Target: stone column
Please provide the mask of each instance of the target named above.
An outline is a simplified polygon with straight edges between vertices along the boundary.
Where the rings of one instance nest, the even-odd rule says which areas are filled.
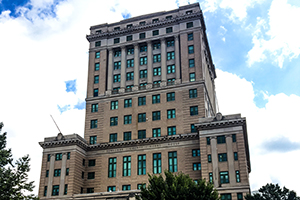
[[[111,47],[109,50],[108,64],[108,68],[107,83],[107,92],[105,92],[109,95],[111,94],[112,88],[113,68],[113,50]]]
[[[176,84],[180,84],[181,83],[180,74],[180,56],[179,41],[179,37],[177,34],[175,37],[175,62],[176,74],[176,78],[175,82]]]
[[[50,159],[50,166],[48,178],[47,193],[47,197],[51,197],[52,187],[53,182],[54,170],[55,154],[51,154]]]
[[[124,93],[125,91],[126,75],[126,47],[124,46],[122,47],[121,48],[121,86],[119,91],[120,93]]]
[[[218,162],[217,145],[217,141],[216,137],[210,137],[211,143],[211,156],[212,160],[213,174],[213,178],[214,186],[215,188],[219,187],[220,180],[219,179],[219,171]]]
[[[234,162],[233,152],[232,145],[232,135],[226,135],[226,140],[227,154],[227,158],[229,173],[229,182],[231,185],[235,185],[236,181],[235,175]]]
[[[134,43],[134,85],[133,90],[135,90],[133,91],[138,90],[139,86],[139,46],[137,42],[135,45]]]
[[[166,85],[167,77],[166,79],[167,72],[166,65],[167,61],[166,50],[166,45],[165,38],[163,38],[159,41],[161,41],[161,86],[166,86]]]
[[[153,58],[152,47],[152,43],[151,41],[147,41],[147,54],[148,52],[147,57],[147,84],[146,88],[152,88],[153,78]]]
[[[60,178],[59,194],[59,196],[63,196],[64,194],[65,179],[66,171],[66,165],[67,157],[67,153],[63,153],[62,160],[62,164]]]

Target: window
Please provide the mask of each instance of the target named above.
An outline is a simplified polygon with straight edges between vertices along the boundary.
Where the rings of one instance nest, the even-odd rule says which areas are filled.
[[[46,170],[46,177],[50,176],[49,175],[49,170]]]
[[[96,52],[95,54],[95,58],[100,58],[100,52]]]
[[[199,157],[200,155],[200,149],[193,149],[192,152],[192,156],[195,157]]]
[[[109,138],[109,142],[116,142],[117,140],[117,133],[112,133],[114,134],[110,134]]]
[[[123,135],[123,140],[126,141],[131,140],[131,132],[130,131],[128,132],[124,132]]]
[[[193,54],[194,52],[194,47],[195,46],[192,45],[188,46],[188,52],[189,54]]]
[[[108,174],[108,177],[116,177],[116,158],[109,158]]]
[[[90,160],[88,160],[88,166],[90,167],[95,166],[96,162],[96,160],[94,159]]]
[[[153,85],[156,85],[153,87],[157,86],[155,87],[159,87],[159,86],[161,82],[160,79],[159,81],[155,81],[154,80]]]
[[[97,119],[93,119],[92,121],[91,119],[91,129],[96,128],[97,128],[98,119],[97,121]]]
[[[190,68],[195,67],[195,64],[194,59],[189,59],[189,66]]]
[[[84,179],[84,172],[81,172],[81,178]]]
[[[191,133],[196,133],[197,132],[196,128],[194,124],[191,124]]]
[[[154,174],[161,173],[161,153],[154,153],[153,156],[153,172]]]
[[[146,113],[141,113],[139,114],[138,115],[138,122],[146,122]]]
[[[188,34],[188,41],[194,40],[193,39],[193,33],[189,33],[191,34]]]
[[[120,50],[116,50],[115,52],[114,50],[114,57],[120,57],[121,55],[121,51]]]
[[[98,112],[98,104],[92,104],[91,107],[91,112]]]
[[[144,24],[147,22],[143,21],[138,24],[142,25],[146,25]]]
[[[168,27],[167,29],[166,27],[166,33],[169,33],[173,32],[173,28],[172,27]]]
[[[167,40],[167,47],[169,47],[174,46],[174,40]]]
[[[152,95],[152,104],[160,103],[160,94],[156,94],[158,95]]]
[[[155,128],[153,129],[152,130],[152,137],[160,137],[161,135],[161,129],[159,128]]]
[[[68,186],[69,185],[65,184],[64,191],[64,195],[67,195]]]
[[[140,46],[140,52],[146,52],[147,50],[147,45],[144,45]]]
[[[236,134],[232,134],[232,142],[236,142]]]
[[[122,75],[118,74],[113,76],[113,81],[114,83],[119,82],[120,82],[121,76]]]
[[[95,47],[97,47],[101,46],[101,41],[96,41],[95,43]]]
[[[126,79],[127,81],[132,80],[134,80],[134,72],[130,72],[126,74]]]
[[[139,130],[138,133],[138,139],[141,139],[146,138],[146,130]]]
[[[234,160],[237,161],[238,159],[238,153],[236,152],[234,152]]]
[[[167,60],[170,60],[175,58],[175,53],[173,52],[167,52]]]
[[[198,106],[191,106],[190,109],[190,116],[198,115]]]
[[[224,135],[222,136],[217,136],[217,144],[221,144],[226,143],[226,139]]]
[[[114,62],[114,70],[122,69],[121,68],[121,61],[117,61],[119,62]]]
[[[138,155],[138,175],[145,175],[146,173],[146,155],[144,154],[142,155]]]
[[[131,176],[131,156],[124,156],[123,159],[123,176]]]
[[[159,30],[155,30],[153,31],[152,32],[153,37],[154,36],[159,35]]]
[[[193,22],[188,22],[190,23],[186,23],[186,28],[192,28],[193,26]]]
[[[223,162],[227,161],[227,153],[220,153],[222,154],[218,154],[219,162]]]
[[[221,200],[231,200],[232,199],[231,194],[221,194]]]
[[[140,188],[144,188],[145,189],[146,188],[146,184],[137,184],[137,189],[140,190],[142,189]]]
[[[97,136],[90,136],[90,144],[96,144],[97,142]]]
[[[237,193],[237,200],[243,200],[243,194],[241,193]]]
[[[61,174],[61,169],[55,169],[54,172],[54,177],[59,177]]]
[[[167,102],[172,101],[176,100],[175,99],[175,92],[170,92],[172,93],[167,93]]]
[[[168,136],[169,135],[176,135],[176,126],[170,126],[172,127],[167,127]]]
[[[139,97],[138,100],[138,105],[141,106],[146,105],[146,97]]]
[[[225,183],[229,183],[229,178],[228,171],[224,172],[220,172],[220,182],[221,184]]]
[[[193,163],[193,169],[194,171],[201,170],[201,163]]]
[[[190,78],[190,82],[194,82],[195,80],[195,73],[191,73],[189,74]]]
[[[98,96],[98,88],[94,89],[94,91],[93,96],[96,97]]]
[[[125,99],[124,102],[124,108],[132,107],[132,99],[131,98],[129,99]]]
[[[145,37],[145,33],[140,33],[139,36],[140,39],[144,39]]]
[[[211,154],[208,154],[208,163],[211,163],[212,161]]]
[[[188,10],[187,12],[186,10],[186,14],[192,14],[192,10]]]
[[[168,16],[166,16],[167,21],[168,20],[172,19],[172,15]]]
[[[197,96],[197,89],[190,89],[189,92],[189,98],[196,98]]]
[[[152,113],[152,121],[160,120],[160,111],[155,111],[153,112]]]
[[[157,67],[159,68],[153,68],[153,76],[161,75],[161,67]]]
[[[94,179],[95,177],[95,172],[88,172],[88,176],[87,179]]]
[[[132,116],[130,115],[125,115],[124,118],[124,124],[131,124],[132,122]]]
[[[116,191],[116,186],[108,186],[107,189],[108,192]]]
[[[82,166],[85,166],[85,159],[83,159],[82,162]]]
[[[124,191],[131,190],[131,186],[129,185],[122,185],[122,190]]]
[[[207,145],[210,145],[210,137],[208,137],[206,138],[207,142]]]
[[[160,42],[157,42],[153,43],[153,50],[160,49],[161,45]]]
[[[117,126],[118,124],[118,117],[111,117],[110,120],[110,126]]]
[[[127,49],[127,55],[135,54],[134,53],[134,48],[132,47],[128,48]]]
[[[114,44],[120,43],[120,38],[115,38],[114,40]]]
[[[171,82],[171,83],[175,81],[175,78],[170,78],[172,79],[167,79],[167,82],[170,82]],[[169,84],[170,83],[168,83],[168,84]]]
[[[147,57],[141,57],[140,60],[140,65],[146,65],[147,63]]]
[[[47,196],[47,186],[44,186],[44,196]]]
[[[94,188],[87,188],[87,193],[94,193]]]
[[[156,18],[152,20],[152,23],[156,23],[160,20],[157,18]]]
[[[153,55],[153,63],[160,62],[161,62],[161,55],[159,54],[155,54],[157,55]]]
[[[134,67],[134,59],[131,59],[127,60],[127,68],[132,67]]]
[[[209,174],[209,182],[212,183],[213,183],[213,173],[211,171]]]
[[[172,172],[176,172],[178,171],[177,166],[177,153],[176,151],[174,152],[170,152],[168,153],[168,157],[169,171]]]
[[[69,168],[66,168],[66,176],[70,175],[69,174]]]
[[[62,153],[57,153],[55,156],[55,160],[58,161],[58,160],[62,160]]]
[[[67,152],[67,159],[70,159],[70,152]]]
[[[175,73],[175,65],[168,65],[167,68],[167,74],[174,73]]]
[[[127,42],[128,41],[132,41],[132,35],[130,35],[126,37]]]
[[[236,172],[236,182],[239,183],[240,181],[240,175],[239,170],[234,171]]]
[[[169,109],[171,110],[167,110],[167,117],[168,119],[175,118],[176,117],[176,113],[175,109]]]
[[[58,196],[59,194],[59,185],[53,185],[52,192],[52,196]]]
[[[127,27],[128,28],[132,28],[133,25],[132,24],[128,24]]]
[[[114,27],[115,32],[116,31],[120,30],[120,27]]]
[[[48,154],[47,157],[47,162],[49,162],[51,158],[51,154]]]

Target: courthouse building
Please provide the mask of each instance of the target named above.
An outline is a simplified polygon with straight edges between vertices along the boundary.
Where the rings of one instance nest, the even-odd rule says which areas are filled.
[[[84,138],[76,134],[70,135],[60,133],[56,136],[46,138],[39,144],[43,149],[39,194],[40,199],[135,199],[134,195],[147,183],[148,178],[147,173],[159,174],[166,170],[189,174],[192,179],[205,179],[213,183],[223,199],[241,200],[245,194],[250,192],[249,180],[250,162],[246,123],[246,119],[237,114],[224,116],[216,111],[215,80],[216,74],[209,47],[203,15],[198,2],[173,10],[148,14],[123,20],[115,23],[92,26],[87,39],[90,45],[89,52],[88,74],[85,127]]]

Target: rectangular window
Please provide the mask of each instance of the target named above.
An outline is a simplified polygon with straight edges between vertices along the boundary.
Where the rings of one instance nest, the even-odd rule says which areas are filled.
[[[228,171],[224,171],[226,172],[220,172],[220,182],[221,184],[225,183],[229,183],[229,178]]]
[[[44,196],[47,196],[47,186],[44,186]]]
[[[155,128],[153,129],[152,130],[152,137],[160,137],[161,135],[161,129],[159,128]]]
[[[171,109],[167,110],[167,119],[176,118],[176,113],[175,109]]]
[[[82,172],[81,178],[84,179],[84,172]]]
[[[55,160],[58,161],[58,160],[62,160],[62,153],[57,153],[55,156]]]
[[[94,188],[87,188],[87,193],[94,193]]]
[[[153,68],[153,76],[161,75],[161,67],[156,67],[158,68]]]
[[[236,142],[236,134],[232,134],[232,142]]]
[[[119,109],[118,108],[118,100],[114,101],[111,101],[111,110]]]
[[[194,40],[193,39],[193,33],[189,33],[191,34],[188,34],[188,41]]]
[[[176,100],[175,99],[175,92],[170,92],[172,93],[167,93],[167,102],[172,101]]]
[[[102,30],[96,30],[97,35],[98,34],[102,33]]]
[[[145,33],[140,33],[139,35],[139,39],[144,39],[145,37]]]
[[[237,193],[237,200],[243,200],[243,194],[241,193]]]
[[[129,99],[125,99],[124,102],[124,108],[132,107],[132,99],[131,98]]]
[[[155,54],[157,55],[153,55],[153,63],[160,62],[161,62],[161,54]]]
[[[93,97],[98,97],[98,88],[97,88],[93,90]]]
[[[118,117],[111,117],[110,120],[110,126],[117,126],[118,124]]]
[[[192,156],[195,157],[199,157],[200,155],[200,149],[193,149],[192,152]]]
[[[138,24],[143,25],[147,24],[146,23],[145,21],[142,21]]]
[[[146,52],[147,50],[147,45],[144,45],[140,46],[140,52]]]
[[[232,200],[231,194],[221,194],[221,200]]]
[[[226,139],[224,135],[222,136],[217,136],[217,144],[221,144],[226,143]]]
[[[98,112],[98,104],[92,104],[91,107],[91,112]]]
[[[50,162],[51,156],[51,154],[48,154],[47,157],[47,162]]]
[[[161,117],[160,112],[161,111],[155,111],[153,112],[152,113],[152,121],[160,120]]]
[[[114,44],[120,43],[120,38],[114,38]]]
[[[114,50],[114,57],[120,57],[121,55],[121,51],[120,50],[116,50],[115,52]]]
[[[128,49],[127,47],[127,55],[131,55],[134,54],[134,48],[133,47],[129,47]]]
[[[126,38],[126,41],[132,41],[132,35],[128,35]]]
[[[85,159],[83,159],[82,162],[82,166],[85,166]]]
[[[166,27],[166,33],[169,33],[173,32],[173,28],[172,27],[168,27],[167,29]]]
[[[46,170],[46,177],[50,176],[49,175],[49,170]]]
[[[122,185],[122,190],[124,191],[131,190],[131,185]]]
[[[122,69],[121,68],[121,61],[116,61],[118,62],[114,62],[114,70]]]
[[[160,20],[157,18],[156,18],[152,20],[152,23],[156,23]]]
[[[189,92],[189,98],[196,98],[197,96],[197,89],[190,89]]]
[[[116,142],[117,140],[117,133],[112,133],[114,134],[110,134],[109,138],[109,142]]]
[[[236,152],[234,152],[234,160],[237,161],[238,159],[238,153]]]
[[[142,155],[138,155],[138,175],[145,175],[146,173],[146,155],[144,154]]]
[[[211,171],[209,174],[209,182],[212,183],[213,183],[213,173]]]
[[[167,52],[167,60],[171,60],[175,58],[175,53],[173,52]]]
[[[132,28],[133,25],[132,24],[128,24],[126,27],[128,28]]]
[[[121,76],[122,75],[118,74],[113,76],[113,81],[114,83],[119,82],[120,82]]]
[[[94,179],[95,177],[95,172],[88,172],[88,176],[87,179]]]
[[[201,170],[201,163],[193,163],[193,170],[196,171]]]
[[[152,95],[152,104],[155,104],[160,103],[160,94],[156,94],[158,95]]]
[[[175,73],[175,65],[168,65],[167,68],[167,74],[174,73]]]
[[[239,183],[240,181],[240,175],[239,170],[236,170],[236,182]]]
[[[66,168],[66,176],[70,175],[69,174],[69,168]]]
[[[198,115],[198,106],[191,106],[190,109],[190,116]]]
[[[128,59],[127,62],[127,68],[134,67],[134,59]]]
[[[146,65],[147,63],[147,57],[141,57],[140,60],[140,65]]]
[[[191,133],[196,133],[197,132],[196,128],[194,124],[191,124]]]
[[[90,144],[96,144],[97,142],[97,136],[90,136]]]
[[[67,159],[70,159],[70,152],[67,152]]]
[[[153,43],[153,50],[160,49],[161,45],[160,42],[157,42]]]
[[[145,189],[146,188],[146,184],[137,184],[137,189],[140,190],[142,189],[140,188],[144,188]]]
[[[194,59],[189,59],[189,66],[190,68],[195,67],[195,63]]]
[[[168,20],[172,19],[172,15],[168,16],[166,16],[167,21]]]
[[[111,192],[116,191],[116,186],[108,186],[107,189],[108,192]]]
[[[146,130],[139,130],[138,133],[138,139],[141,139],[146,138]]]
[[[95,120],[91,120],[90,128],[92,129],[97,128],[97,119]]]
[[[174,152],[170,152],[168,153],[168,157],[169,171],[172,172],[176,172],[178,171],[177,166],[177,153],[176,151]]]
[[[59,177],[61,174],[61,169],[55,169],[54,172],[54,177]]]
[[[208,137],[206,138],[207,144],[208,145],[210,145],[210,137]]]
[[[142,96],[144,97],[138,97],[138,106],[145,105],[146,105],[146,96]]]
[[[227,153],[220,153],[222,154],[218,154],[219,162],[223,162],[227,161]]]
[[[124,156],[123,159],[123,176],[131,176],[131,156]]]
[[[153,36],[159,35],[159,30],[155,30],[153,31],[152,32]]]
[[[134,80],[134,72],[130,72],[126,73],[126,81],[133,80]]]
[[[176,135],[176,126],[170,126],[172,127],[167,127],[168,136],[169,135]]]
[[[208,154],[208,163],[211,163],[212,161],[211,154]]]
[[[59,194],[59,185],[53,185],[52,192],[52,196],[58,196]]]
[[[95,58],[100,58],[100,52],[96,52],[95,54]]]
[[[139,114],[138,115],[138,122],[146,122],[146,113],[141,113]]]
[[[116,31],[120,30],[120,27],[114,27],[115,32]]]
[[[194,52],[194,47],[195,46],[192,45],[188,46],[188,52],[189,54],[193,54]]]
[[[158,81],[154,81],[153,83],[154,87],[159,87],[161,82],[160,80]]]
[[[191,73],[189,74],[190,80],[190,82],[194,82],[195,80],[195,73]]]
[[[95,43],[95,47],[97,47],[101,46],[101,41],[96,41]]]
[[[124,132],[123,135],[123,140],[126,141],[131,140],[131,132],[130,131],[128,132]]]
[[[99,82],[99,76],[97,75],[98,76],[94,76],[94,84],[100,83]]]
[[[161,153],[154,153],[153,156],[153,172],[154,174],[161,173]]]
[[[125,115],[124,118],[124,124],[131,124],[132,122],[132,116],[130,115]]]
[[[193,26],[193,22],[190,22],[186,23],[186,28],[192,28]]]
[[[111,177],[116,177],[116,158],[109,158],[108,174],[109,179]]]
[[[167,40],[167,47],[169,47],[174,46],[174,40]]]
[[[94,159],[90,160],[88,160],[88,166],[90,167],[95,166],[96,162],[96,160]]]

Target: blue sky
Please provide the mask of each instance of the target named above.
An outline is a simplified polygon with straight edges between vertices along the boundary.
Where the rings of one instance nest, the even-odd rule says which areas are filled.
[[[123,19],[148,13],[174,9],[182,5],[197,2],[185,0],[145,1],[129,0],[125,1],[117,0],[105,2],[94,0],[38,0],[18,1],[0,0],[0,75],[0,89],[1,93],[0,120],[4,122],[4,131],[8,131],[8,146],[12,148],[14,156],[21,157],[24,153],[24,140],[32,160],[32,171],[29,178],[38,186],[39,178],[40,164],[42,150],[37,143],[45,138],[56,135],[57,130],[50,117],[51,114],[64,134],[77,133],[83,137],[88,57],[88,43],[85,37],[89,32],[89,27],[93,25],[116,22]],[[300,164],[295,158],[299,157],[300,149],[300,133],[297,125],[300,101],[300,29],[295,25],[300,17],[300,1],[296,0],[200,0],[200,5],[204,13],[208,39],[214,63],[217,69],[216,89],[220,111],[224,114],[240,113],[247,118],[247,122],[252,170],[250,177],[252,191],[269,182],[274,181],[300,193],[298,181],[300,176],[297,172]],[[278,163],[280,159],[286,161]]]

